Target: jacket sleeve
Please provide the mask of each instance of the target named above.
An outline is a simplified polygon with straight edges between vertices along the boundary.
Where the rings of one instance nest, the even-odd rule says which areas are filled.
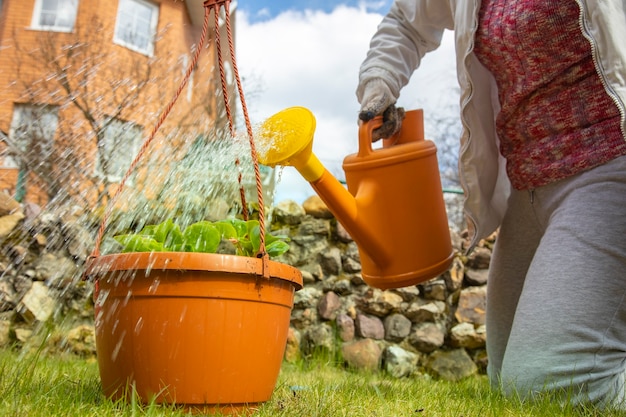
[[[372,79],[381,78],[389,87],[396,101],[401,90],[408,82],[412,74],[419,66],[424,55],[428,52],[436,49],[440,44],[445,29],[453,29],[454,24],[452,0],[395,0],[389,12],[382,20],[370,43],[370,48],[364,61],[360,66],[357,99],[361,101],[365,84]]]

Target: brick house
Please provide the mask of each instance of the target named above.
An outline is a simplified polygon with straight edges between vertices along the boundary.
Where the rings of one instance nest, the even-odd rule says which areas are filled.
[[[88,205],[105,202],[136,154],[138,148],[151,131],[163,109],[172,98],[190,62],[194,46],[199,41],[204,17],[203,0],[0,0],[0,192],[7,192],[18,200],[42,205],[61,193],[80,199]],[[225,126],[223,107],[219,74],[213,36],[214,17],[212,12],[204,50],[188,84],[158,133],[175,141]],[[227,61],[227,82],[234,98],[234,80]],[[234,27],[235,8],[231,6],[231,21]],[[221,27],[223,46],[226,39],[225,28]]]

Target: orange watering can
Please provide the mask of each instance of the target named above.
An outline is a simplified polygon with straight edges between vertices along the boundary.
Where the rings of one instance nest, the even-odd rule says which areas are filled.
[[[357,244],[361,260],[363,280],[370,286],[385,289],[416,285],[439,275],[448,269],[453,259],[453,253],[434,143],[423,139],[423,112],[419,110],[407,111],[400,132],[384,140],[382,149],[372,149],[372,131],[382,125],[382,117],[376,118],[359,126],[359,152],[345,157],[343,165],[346,177],[347,189],[331,175],[312,152],[312,144],[315,128],[315,117],[307,108],[292,107],[275,114],[264,122],[257,137],[259,162],[272,167],[279,165],[295,167],[310,184]]]

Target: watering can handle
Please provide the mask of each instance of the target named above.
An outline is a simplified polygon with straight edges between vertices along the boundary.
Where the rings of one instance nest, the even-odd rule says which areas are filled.
[[[363,121],[359,122],[359,144],[358,157],[365,157],[373,153],[372,144],[372,135],[374,130],[382,126],[383,122],[383,116],[377,116],[372,119],[368,121],[364,122]]]
[[[424,135],[423,109],[413,109],[406,112],[399,131],[390,137],[382,139],[383,143],[383,148],[387,148],[398,145],[425,140]],[[359,129],[359,149],[358,156],[362,157],[370,155],[375,151],[371,147],[373,131],[383,125],[383,116],[378,116],[367,122],[360,122]]]

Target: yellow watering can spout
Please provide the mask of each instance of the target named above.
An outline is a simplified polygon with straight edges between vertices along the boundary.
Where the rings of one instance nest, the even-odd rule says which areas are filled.
[[[312,152],[313,139],[316,125],[315,117],[311,111],[303,107],[291,107],[272,116],[263,123],[257,139],[259,144],[258,148],[259,160],[262,164],[272,167],[278,165],[295,167],[307,181],[312,182],[317,180],[323,175],[325,168]]]
[[[295,167],[305,180],[309,182],[331,211],[342,224],[356,242],[361,242],[362,247],[367,247],[371,257],[380,263],[386,263],[391,256],[388,249],[381,245],[371,229],[365,224],[359,224],[357,204],[352,194],[337,180],[329,172],[312,152],[312,147],[316,121],[311,111],[303,107],[290,107],[270,117],[263,123],[257,136],[257,152],[260,163],[272,167],[278,165]]]
[[[361,259],[363,280],[370,285],[384,289],[413,285],[434,277],[446,270],[452,261],[453,255],[434,145],[419,135],[423,128],[421,111],[408,112],[402,130],[409,133],[384,141],[391,146],[375,151],[371,149],[371,133],[383,123],[380,117],[359,126],[359,153],[344,158],[347,188],[335,179],[312,152],[312,144],[316,123],[314,115],[305,107],[291,107],[272,116],[263,123],[256,136],[258,158],[262,164],[272,167],[277,165],[292,166],[306,179],[357,244]]]

